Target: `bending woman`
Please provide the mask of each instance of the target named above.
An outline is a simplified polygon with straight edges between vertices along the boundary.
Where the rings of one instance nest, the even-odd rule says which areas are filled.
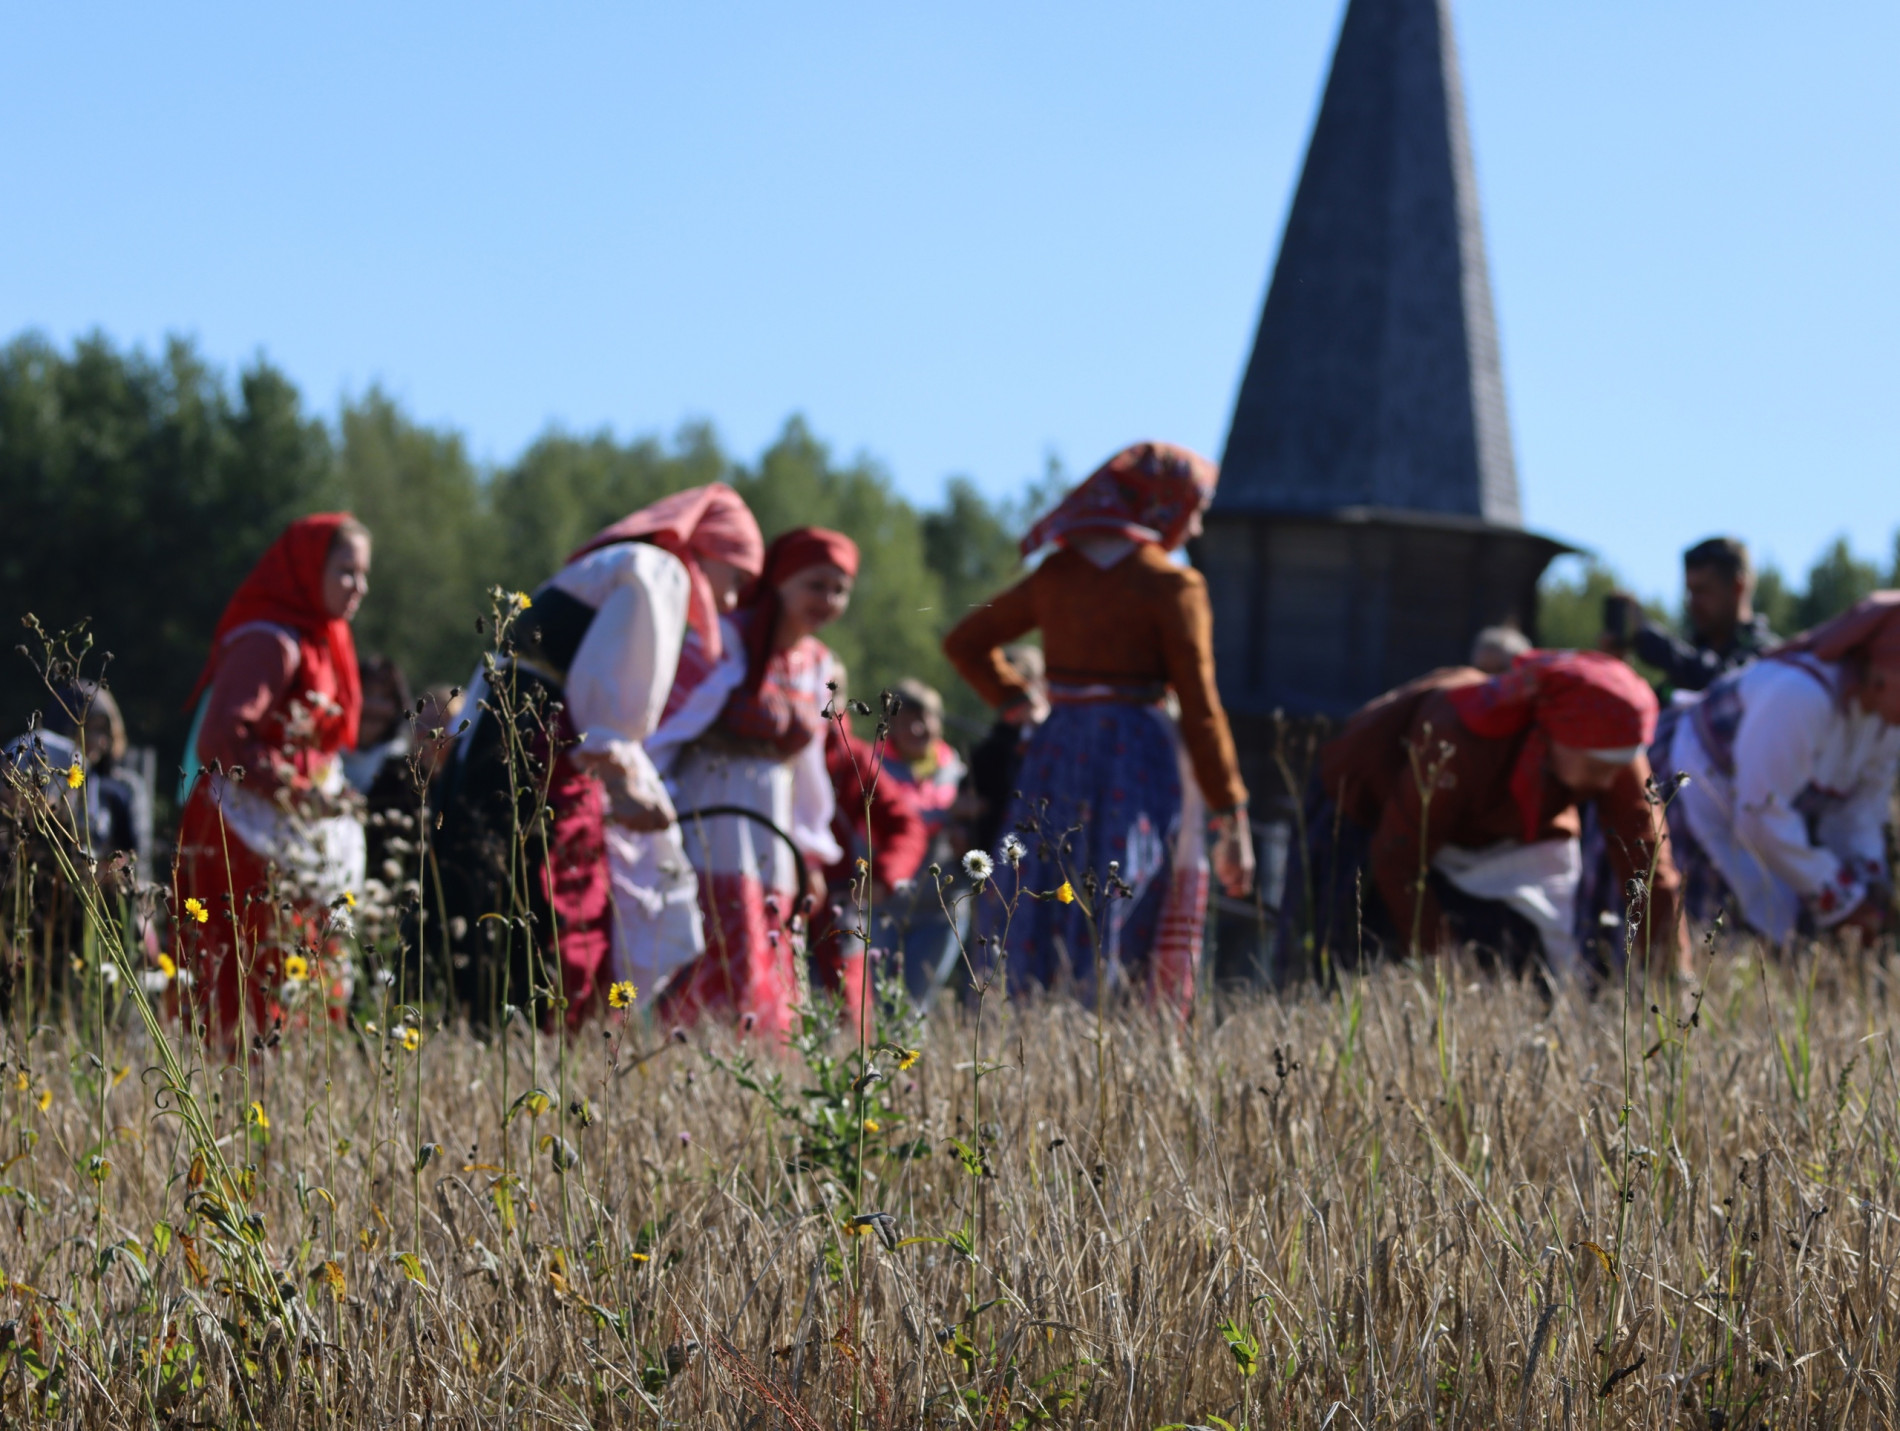
[[[1636,940],[1659,966],[1687,969],[1687,934],[1679,912],[1681,881],[1648,794],[1647,744],[1657,727],[1657,698],[1640,676],[1616,657],[1594,652],[1531,651],[1495,678],[1469,667],[1441,669],[1365,706],[1321,752],[1319,779],[1327,800],[1306,823],[1316,869],[1297,879],[1326,912],[1309,927],[1315,945],[1350,957],[1358,941],[1354,869],[1362,860],[1368,872],[1363,905],[1366,942],[1431,954],[1464,942],[1529,959],[1539,953],[1560,974],[1580,968],[1573,920],[1581,871],[1578,806],[1594,801],[1619,882],[1652,875],[1648,927]]]
[[[781,535],[767,548],[762,575],[726,627],[727,654],[648,745],[671,779],[688,855],[697,873],[706,951],[678,977],[659,1005],[662,1020],[689,1021],[714,1010],[731,1014],[770,1037],[788,1035],[798,1000],[798,979],[789,923],[808,894],[815,906],[824,893],[821,874],[801,891],[797,862],[781,838],[758,820],[732,815],[700,816],[693,813],[724,805],[752,811],[789,837],[814,873],[843,857],[833,835],[834,793],[825,758],[825,707],[840,667],[816,633],[845,613],[857,572],[859,551],[849,537],[823,528],[799,528]]]
[[[1033,697],[1002,648],[1035,628],[1042,631],[1052,713],[1030,739],[1003,830],[1025,850],[1005,887],[1045,893],[1118,874],[1131,891],[1098,909],[1102,966],[1114,979],[1140,982],[1159,1001],[1185,1012],[1192,997],[1208,894],[1207,827],[1214,831],[1213,866],[1225,889],[1238,897],[1252,887],[1253,861],[1244,787],[1215,683],[1211,615],[1203,577],[1168,555],[1197,533],[1218,476],[1212,463],[1178,446],[1146,442],[1123,450],[1071,492],[1020,544],[1025,559],[1048,545],[1057,548],[1024,580],[963,620],[947,637],[943,648],[964,679],[1007,721],[1027,721]],[[975,929],[979,939],[1006,934],[1011,981],[1092,983],[1096,950],[1082,902],[1026,901],[1006,920],[1002,898],[983,896]],[[1168,713],[1169,693],[1179,702],[1179,719]]]
[[[506,923],[483,915],[527,913],[544,969],[558,963],[570,1027],[582,1020],[609,978],[630,980],[647,996],[703,948],[695,891],[669,797],[644,747],[673,695],[687,631],[718,652],[721,617],[762,563],[763,541],[751,512],[730,487],[714,484],[674,494],[606,528],[576,550],[515,619],[493,675],[480,676],[469,707],[477,712],[449,771],[439,855],[450,941],[461,946],[460,997],[482,1018],[504,1003],[524,1003],[537,971],[525,938],[508,939]],[[543,790],[553,822],[549,837],[524,834]]]
[[[233,595],[218,624],[198,688],[202,698],[184,759],[187,789],[174,870],[175,915],[182,933],[180,944],[209,1026],[227,1042],[240,1041],[244,994],[252,1029],[261,1030],[281,1014],[287,955],[315,949],[318,966],[303,971],[333,992],[347,992],[343,960],[324,968],[334,950],[332,904],[361,891],[364,874],[364,829],[348,797],[338,752],[354,748],[361,707],[360,679],[350,623],[368,589],[370,535],[352,516],[334,512],[299,519],[279,536]]]
[[[1660,768],[1691,776],[1670,808],[1670,830],[1689,880],[1691,913],[1701,921],[1730,905],[1754,931],[1778,942],[1798,932],[1855,925],[1871,938],[1886,925],[1892,908],[1885,832],[1900,758],[1900,591],[1875,592],[1842,615],[1772,650],[1766,659],[1720,677],[1697,702],[1671,710],[1656,746]]]

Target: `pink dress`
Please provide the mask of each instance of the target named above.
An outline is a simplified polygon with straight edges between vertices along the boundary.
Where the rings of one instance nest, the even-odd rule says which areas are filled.
[[[836,802],[825,758],[823,711],[838,667],[828,647],[811,637],[772,657],[757,695],[738,691],[745,647],[736,625],[726,635],[727,660],[702,680],[649,744],[649,752],[667,772],[688,856],[698,876],[706,951],[674,979],[656,1010],[662,1022],[688,1022],[714,1011],[780,1039],[789,1034],[801,994],[790,923],[800,910],[799,865],[781,832],[810,864],[821,869],[843,858],[831,829]],[[739,807],[762,818],[697,813],[718,807]]]

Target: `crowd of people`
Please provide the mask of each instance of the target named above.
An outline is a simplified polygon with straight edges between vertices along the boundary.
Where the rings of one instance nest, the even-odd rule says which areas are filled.
[[[1218,479],[1212,463],[1175,445],[1144,442],[1111,457],[1021,538],[1027,575],[966,615],[944,639],[949,663],[996,715],[965,758],[946,737],[941,693],[913,679],[863,701],[822,635],[854,600],[859,553],[849,534],[806,526],[766,538],[740,496],[721,483],[678,492],[601,530],[536,589],[498,600],[488,651],[465,687],[412,695],[400,669],[356,653],[350,623],[370,584],[373,536],[348,513],[310,515],[283,531],[228,602],[198,683],[170,881],[175,953],[193,1009],[229,1038],[275,1026],[309,990],[348,999],[348,944],[377,909],[390,948],[480,1024],[520,1011],[573,1029],[604,1009],[647,1009],[667,1027],[715,1018],[782,1040],[817,987],[862,1019],[878,979],[926,997],[958,971],[1010,988],[1132,995],[1184,1016],[1192,1004],[1212,888],[1245,899],[1255,878],[1249,795],[1217,687],[1207,586],[1178,553],[1197,533]],[[1366,705],[1324,747],[1304,803],[1305,840],[1277,902],[1283,949],[1426,954],[1465,943],[1562,978],[1604,967],[1605,949],[1687,969],[1692,933],[1722,915],[1771,940],[1847,927],[1876,935],[1892,912],[1887,836],[1900,749],[1900,592],[1878,592],[1817,629],[1780,642],[1752,610],[1749,558],[1739,542],[1715,538],[1685,554],[1686,641],[1613,596],[1596,651],[1541,651],[1510,627],[1481,632],[1468,665],[1431,672]],[[85,688],[31,737],[44,769],[91,766],[80,815],[96,850],[131,848],[131,806],[110,775],[126,737],[106,690]]]

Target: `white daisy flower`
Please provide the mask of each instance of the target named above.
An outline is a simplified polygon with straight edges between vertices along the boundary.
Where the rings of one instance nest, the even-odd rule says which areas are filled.
[[[962,857],[962,866],[968,876],[977,884],[985,882],[993,873],[993,863],[990,856],[982,850],[971,850]]]

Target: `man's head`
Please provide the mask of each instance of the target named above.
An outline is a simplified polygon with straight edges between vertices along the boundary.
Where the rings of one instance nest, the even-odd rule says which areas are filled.
[[[1736,538],[1716,537],[1702,541],[1684,552],[1685,612],[1690,628],[1704,641],[1720,645],[1730,639],[1737,628],[1753,619],[1752,601],[1754,574],[1746,545]]]
[[[913,761],[923,758],[942,735],[942,699],[938,692],[920,680],[904,679],[891,688],[901,703],[890,721],[889,738],[892,749],[902,760]]]
[[[1495,626],[1482,629],[1474,640],[1470,664],[1488,675],[1498,675],[1509,669],[1516,657],[1532,650],[1530,641],[1522,632],[1511,626]]]

